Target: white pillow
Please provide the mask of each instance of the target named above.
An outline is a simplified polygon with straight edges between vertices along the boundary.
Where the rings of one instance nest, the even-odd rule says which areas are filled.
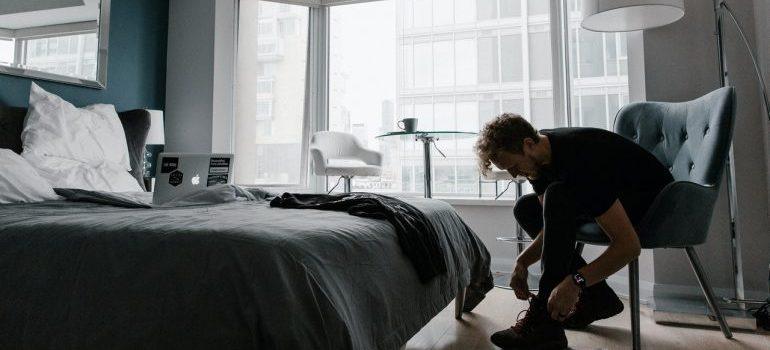
[[[88,163],[112,162],[121,166],[127,171],[131,170],[127,144],[123,128],[114,106],[103,104],[90,105],[84,108],[77,108],[70,103],[53,94],[47,92],[32,82],[30,93],[29,110],[25,120],[25,126],[21,136],[25,153],[32,152],[39,155],[60,157]]]
[[[22,155],[53,188],[74,188],[90,190],[120,192],[141,191],[140,184],[128,173],[130,166],[125,135],[119,119],[113,105],[98,104],[79,109],[55,95],[47,92],[32,82],[30,96],[29,109],[22,134],[23,151]]]
[[[142,190],[135,178],[119,166],[112,162],[86,163],[69,159],[50,156],[41,156],[31,153],[23,156],[35,167],[41,177],[45,179],[55,188],[68,188],[115,192],[138,192]]]
[[[49,183],[40,176],[25,159],[12,151],[7,149],[0,149],[0,203],[34,202],[48,200],[56,200],[61,198],[55,194]]]

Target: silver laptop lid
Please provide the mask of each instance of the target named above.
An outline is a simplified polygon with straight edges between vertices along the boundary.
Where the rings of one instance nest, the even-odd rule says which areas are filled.
[[[161,153],[158,157],[156,181],[153,196],[153,204],[162,204],[179,197],[204,188],[215,185],[232,183],[232,175],[234,158],[233,154],[189,153]]]

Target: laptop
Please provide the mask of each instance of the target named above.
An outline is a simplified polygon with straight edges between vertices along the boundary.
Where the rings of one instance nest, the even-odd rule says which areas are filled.
[[[153,204],[163,204],[180,197],[210,186],[232,183],[232,178],[234,154],[188,153],[164,153],[158,155],[157,166],[157,172],[153,195]]]

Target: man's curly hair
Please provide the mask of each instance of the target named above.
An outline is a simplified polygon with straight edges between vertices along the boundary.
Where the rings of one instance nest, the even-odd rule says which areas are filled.
[[[504,113],[485,124],[474,147],[478,157],[480,171],[485,175],[491,170],[491,160],[495,158],[498,152],[502,150],[517,154],[523,153],[523,140],[530,137],[535,143],[539,142],[538,133],[536,129],[525,119],[518,114],[510,113]]]

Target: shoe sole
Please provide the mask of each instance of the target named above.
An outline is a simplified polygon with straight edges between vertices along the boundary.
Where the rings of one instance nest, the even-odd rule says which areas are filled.
[[[568,349],[568,344],[565,342],[552,342],[546,343],[530,346],[518,347],[500,347],[504,350],[561,350]]]

